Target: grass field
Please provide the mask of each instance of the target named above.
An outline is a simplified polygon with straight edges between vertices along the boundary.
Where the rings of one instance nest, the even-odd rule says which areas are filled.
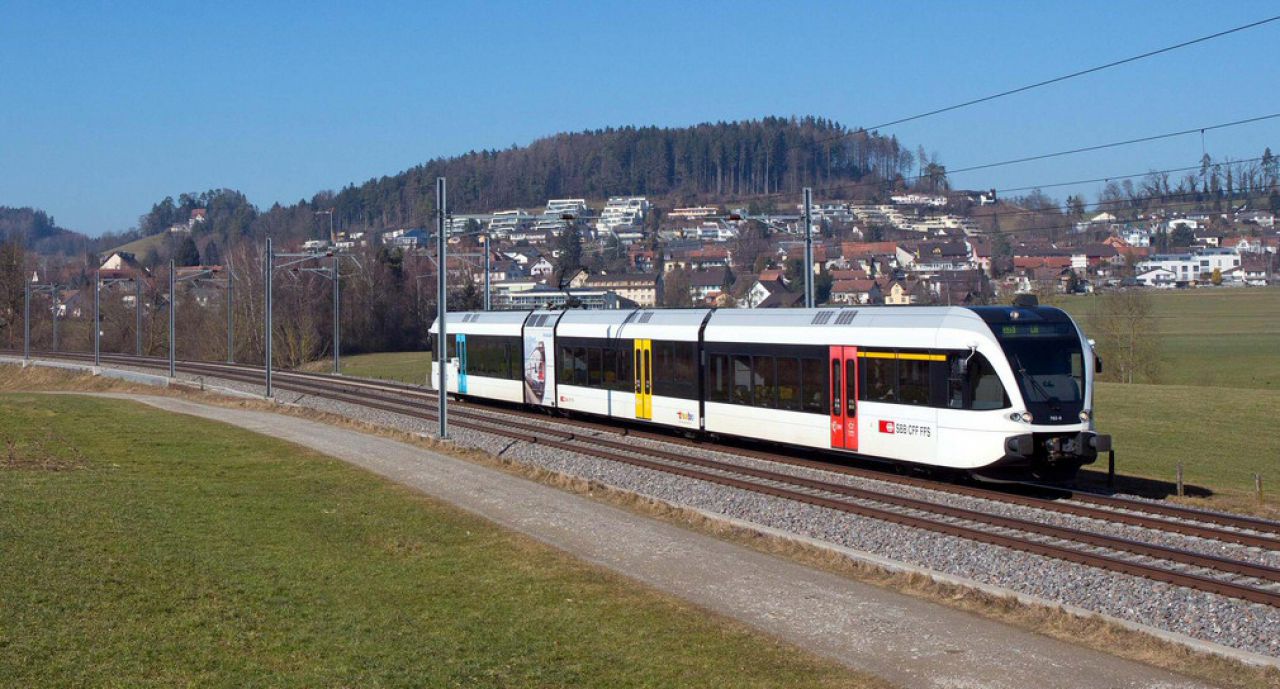
[[[346,356],[341,357],[342,374],[349,376],[390,380],[419,385],[425,385],[431,369],[431,352],[389,352]],[[332,372],[332,359],[326,359],[310,362],[304,366],[304,370],[323,372]]]
[[[1276,419],[1280,417],[1280,390],[1205,388],[1190,386],[1101,383],[1096,387],[1099,431],[1114,435],[1118,473],[1174,482],[1178,462],[1183,463],[1185,483],[1214,490],[1216,502],[1248,506],[1253,502],[1253,473],[1263,475],[1265,502],[1273,511],[1280,507],[1280,434],[1276,430]],[[1104,459],[1092,469],[1106,471]]]
[[[134,254],[139,260],[143,259],[149,249],[154,248],[159,252],[164,245],[165,240],[168,234],[166,231],[160,233],[141,238],[112,249],[107,253],[125,252]]]
[[[1268,389],[1280,391],[1280,288],[1249,288],[1245,289],[1208,289],[1151,291],[1157,334],[1161,342],[1161,371],[1158,382],[1164,384]],[[1095,312],[1100,299],[1091,295],[1059,299],[1054,302],[1078,318],[1088,331],[1088,316]]]
[[[0,394],[0,681],[7,686],[429,686],[498,687],[872,686],[871,681],[564,556],[326,457],[234,428],[122,402],[80,397]]]

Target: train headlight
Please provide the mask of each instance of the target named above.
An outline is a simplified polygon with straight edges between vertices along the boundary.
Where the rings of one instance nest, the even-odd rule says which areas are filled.
[[[1091,416],[1090,412],[1088,410],[1084,410],[1079,413],[1079,418],[1081,422],[1086,422],[1086,423],[1090,420]]]
[[[1029,412],[1015,412],[1010,415],[1010,419],[1016,422],[1024,422],[1030,424],[1033,420],[1033,415]]]

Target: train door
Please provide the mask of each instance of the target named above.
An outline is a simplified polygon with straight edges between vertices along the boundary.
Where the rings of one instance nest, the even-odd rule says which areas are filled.
[[[635,339],[634,344],[634,379],[635,401],[635,418],[648,420],[652,418],[652,345],[650,339]]]
[[[461,394],[467,394],[468,390],[467,374],[468,368],[468,362],[466,340],[466,334],[455,334],[458,365],[458,392]]]
[[[836,448],[854,450],[858,450],[857,405],[858,394],[857,347],[830,346],[828,360],[830,379],[829,397],[831,416],[831,447]]]

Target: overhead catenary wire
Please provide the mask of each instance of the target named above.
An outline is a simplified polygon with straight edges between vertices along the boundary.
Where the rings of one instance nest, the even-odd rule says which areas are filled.
[[[1275,22],[1280,20],[1280,14],[1260,20],[1117,60],[995,93],[870,126],[864,127],[816,142],[821,144],[846,138],[862,132],[872,131],[910,122],[980,104],[1106,70],[1202,43]]]
[[[1280,112],[1242,119],[1106,143],[1068,149],[946,170],[946,176],[1053,158],[1126,146],[1153,141],[1178,137],[1206,131],[1230,128],[1265,121],[1280,119]],[[896,178],[867,181],[847,182],[814,188],[814,194],[843,190],[847,191],[862,188],[877,188],[898,183],[908,183],[929,178],[927,173]],[[780,191],[748,196],[743,200],[752,200],[789,197],[795,196],[795,191]]]

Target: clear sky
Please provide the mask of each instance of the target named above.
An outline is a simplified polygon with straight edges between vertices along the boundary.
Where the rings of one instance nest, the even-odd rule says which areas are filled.
[[[283,2],[153,3],[0,0],[0,205],[42,207],[64,226],[94,235],[127,228],[163,196],[218,187],[240,188],[261,208],[405,169],[435,156],[520,144],[560,131],[632,124],[679,125],[773,115],[821,115],[854,127],[870,125],[1149,50],[1280,13],[1275,1],[1185,2],[824,3],[734,2],[287,3]],[[1279,22],[1113,70],[888,129],[912,148],[921,144],[952,168],[1280,112]],[[1021,186],[1198,164],[1202,141],[1192,137],[956,176],[953,185],[972,188]],[[1206,148],[1216,157],[1249,158],[1280,142],[1280,120],[1206,134]]]

